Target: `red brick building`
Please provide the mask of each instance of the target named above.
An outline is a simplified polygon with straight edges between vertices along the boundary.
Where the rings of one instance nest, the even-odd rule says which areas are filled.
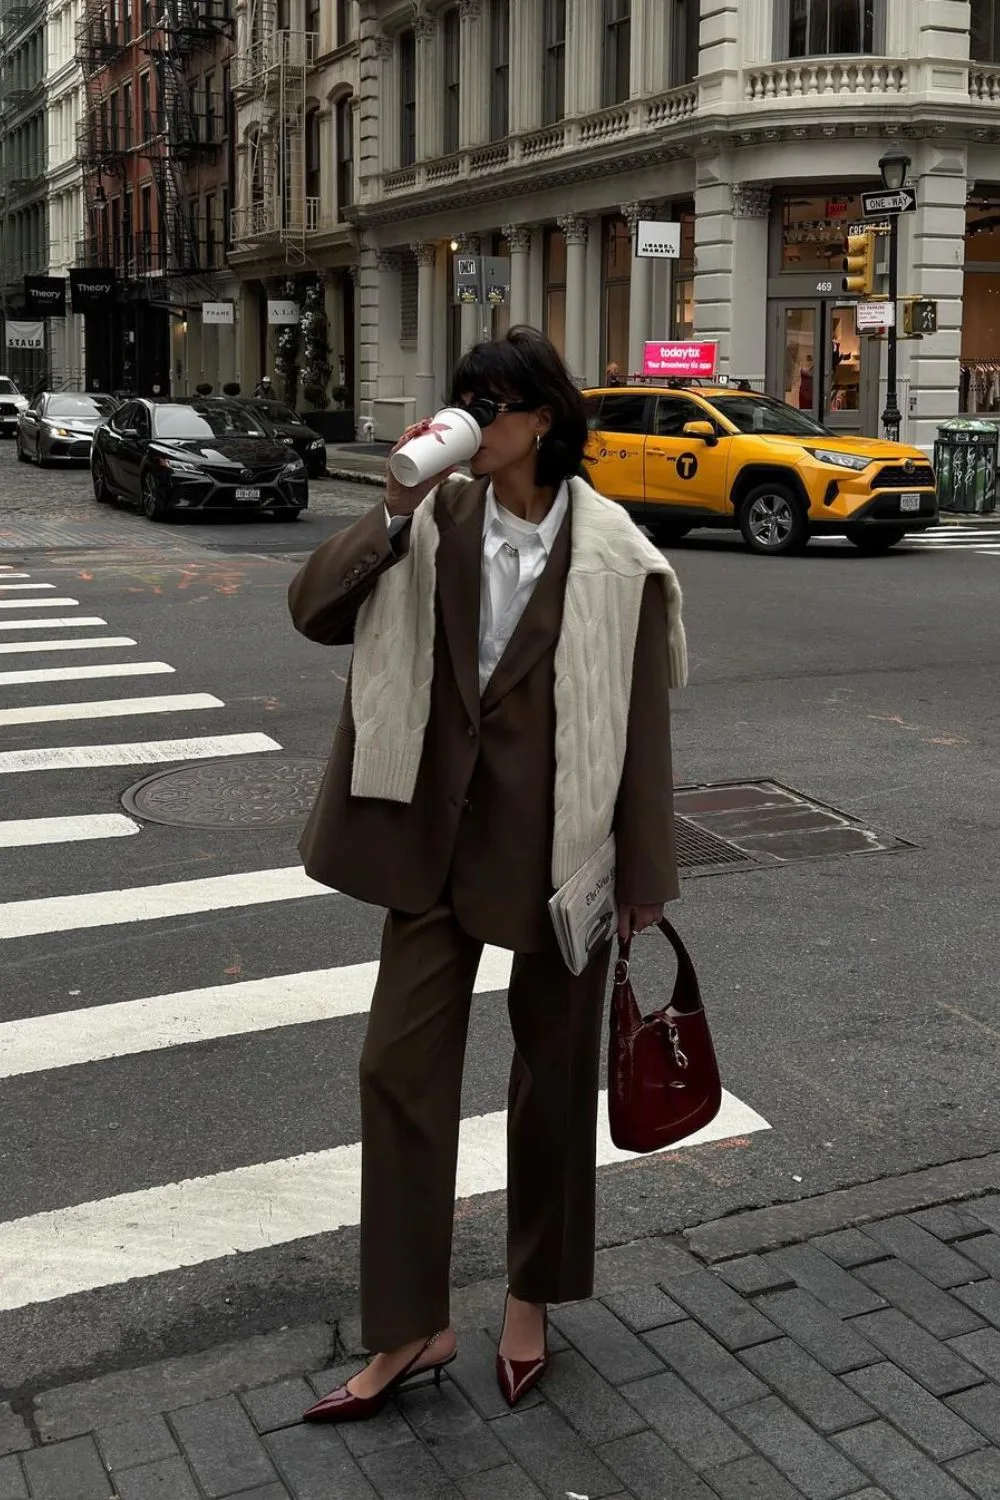
[[[77,265],[115,282],[110,314],[96,311],[87,316],[87,384],[89,389],[121,389],[142,394],[168,394],[171,384],[171,323],[185,317],[184,295],[193,278],[211,272],[218,260],[230,171],[230,108],[225,57],[232,48],[233,20],[228,0],[146,0],[86,0],[79,33],[79,53],[85,81],[85,106],[80,126],[79,150],[84,169],[85,226]],[[216,220],[209,226],[197,208],[206,201],[205,181],[218,183]],[[207,74],[201,71],[206,54],[214,63]]]

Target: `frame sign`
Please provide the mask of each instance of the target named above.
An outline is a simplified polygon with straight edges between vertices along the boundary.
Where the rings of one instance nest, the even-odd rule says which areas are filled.
[[[856,304],[856,324],[858,331],[879,331],[895,326],[895,309],[892,301],[861,301]]]
[[[888,214],[896,214],[914,212],[916,208],[916,195],[913,190],[905,187],[895,191],[870,192],[861,194],[862,210],[865,216],[878,218]]]
[[[206,302],[201,305],[202,321],[204,325],[234,325],[234,305],[232,301],[222,301],[220,302]]]
[[[643,368],[642,375],[656,377],[704,378],[713,379],[716,374],[718,347],[717,342],[675,341],[648,341],[644,343]]]
[[[678,259],[680,255],[681,224],[672,222],[639,221],[637,225],[634,252],[637,258],[651,258]]]

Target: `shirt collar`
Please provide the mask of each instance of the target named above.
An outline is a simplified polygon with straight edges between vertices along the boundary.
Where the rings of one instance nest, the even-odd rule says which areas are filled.
[[[534,537],[543,549],[547,559],[551,552],[569,506],[569,488],[565,479],[560,486],[550,509],[537,528]],[[484,554],[489,562],[507,539],[502,530],[503,522],[492,484],[487,488],[484,518]]]

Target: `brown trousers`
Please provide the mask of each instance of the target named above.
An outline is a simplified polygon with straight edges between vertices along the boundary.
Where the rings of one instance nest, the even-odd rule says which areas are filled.
[[[390,911],[385,923],[380,965],[360,1067],[363,1156],[361,1246],[362,1335],[372,1351],[389,1350],[443,1328],[449,1323],[449,1279],[464,1056],[474,982],[483,945],[462,930],[449,906],[438,906],[417,918]],[[512,1295],[534,1303],[586,1299],[593,1289],[597,1106],[601,1033],[610,943],[578,979],[566,969],[554,940],[544,951],[515,956],[507,1001],[515,1048],[508,1093],[508,1278]]]

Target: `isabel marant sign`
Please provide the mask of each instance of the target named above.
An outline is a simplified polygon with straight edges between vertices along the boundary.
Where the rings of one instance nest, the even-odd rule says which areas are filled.
[[[34,321],[15,321],[7,320],[6,325],[6,348],[13,349],[40,350],[44,348],[44,322],[40,320]]]
[[[234,325],[234,305],[232,301],[204,302],[201,308],[203,325]]]

